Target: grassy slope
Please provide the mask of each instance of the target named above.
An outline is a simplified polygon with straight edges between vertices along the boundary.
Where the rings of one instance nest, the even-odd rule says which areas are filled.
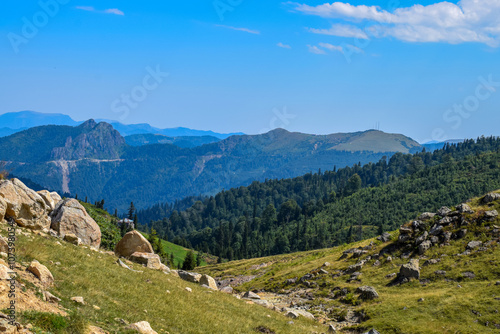
[[[307,333],[324,330],[323,326],[308,320],[296,320],[294,325],[288,325],[289,318],[257,305],[252,305],[220,292],[210,292],[206,289],[158,271],[149,270],[133,263],[132,267],[137,270],[143,270],[143,273],[135,273],[116,265],[116,257],[65,243],[61,245],[56,244],[57,239],[36,236],[32,242],[24,236],[20,235],[16,245],[20,262],[36,259],[47,266],[55,277],[56,285],[50,291],[62,299],[62,305],[70,310],[75,310],[89,322],[114,333],[124,333],[124,326],[118,323],[114,318],[122,318],[130,322],[149,321],[154,329],[160,333],[166,332],[187,334],[192,333],[255,333],[254,328],[262,325],[272,329],[278,333]],[[75,296],[84,296],[87,306],[78,306],[69,300]],[[193,289],[192,293],[185,291],[185,286]],[[100,310],[93,309],[93,305],[100,306]],[[59,266],[52,263],[61,262]]]
[[[488,333],[499,332],[492,327],[494,323],[499,323],[500,302],[494,298],[500,296],[500,286],[494,284],[500,279],[500,251],[497,243],[486,251],[460,257],[454,255],[464,251],[468,241],[479,240],[485,242],[491,239],[488,235],[486,226],[500,223],[498,221],[481,226],[469,226],[469,232],[464,239],[451,241],[450,246],[431,248],[426,254],[426,258],[441,258],[441,262],[435,265],[421,266],[426,259],[420,259],[421,278],[429,279],[430,283],[423,285],[417,280],[400,286],[388,287],[389,280],[385,276],[399,271],[399,266],[409,261],[400,258],[398,253],[393,254],[394,259],[392,263],[382,259],[381,267],[375,267],[372,260],[363,267],[361,277],[362,283],[347,283],[348,274],[333,280],[328,274],[318,281],[319,285],[324,282],[325,286],[314,291],[316,299],[312,304],[324,304],[340,311],[346,306],[336,299],[332,299],[330,293],[334,287],[348,288],[353,292],[359,285],[369,285],[375,287],[381,297],[375,301],[361,303],[357,308],[366,312],[370,319],[358,326],[365,328],[375,328],[383,333]],[[327,270],[332,273],[357,262],[356,258],[340,260],[343,251],[349,248],[368,245],[372,240],[377,248],[369,253],[375,254],[388,245],[372,239],[354,244],[328,249],[256,259],[236,261],[214,266],[209,266],[200,270],[214,276],[263,275],[239,287],[240,292],[250,289],[273,291],[286,294],[282,283],[285,279],[299,277],[321,267],[323,263],[328,262],[332,264]],[[464,271],[473,271],[477,278],[464,280],[461,275]],[[477,198],[471,203],[476,210],[492,210],[485,206],[480,206]],[[264,263],[270,264],[264,269],[251,271],[250,267]],[[446,278],[440,277],[433,272],[437,270],[446,270]],[[399,232],[392,232],[393,239],[396,240]],[[500,212],[500,202],[494,207]],[[478,311],[482,316],[476,315],[471,311]],[[419,298],[424,298],[424,302],[418,302]]]

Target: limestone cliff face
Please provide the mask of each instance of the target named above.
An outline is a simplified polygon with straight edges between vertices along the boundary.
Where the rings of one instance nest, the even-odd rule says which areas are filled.
[[[52,160],[78,160],[87,158],[92,159],[119,159],[121,150],[125,144],[124,138],[109,124],[102,122],[98,124],[93,120],[89,120],[78,127],[80,134],[74,137],[72,136],[67,137],[64,147],[57,147],[52,150],[51,156]]]

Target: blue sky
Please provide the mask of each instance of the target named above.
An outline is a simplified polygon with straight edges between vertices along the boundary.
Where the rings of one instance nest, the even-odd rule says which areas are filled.
[[[293,131],[321,134],[367,130],[379,124],[382,131],[402,133],[420,141],[498,135],[500,96],[500,0],[468,0],[445,2],[354,1],[349,3],[316,1],[293,2],[236,0],[180,1],[127,1],[65,0],[15,1],[7,0],[0,14],[0,113],[27,110],[68,114],[77,120],[92,118],[116,119],[124,123],[148,123],[160,127],[186,127],[224,132],[259,133],[278,126]]]

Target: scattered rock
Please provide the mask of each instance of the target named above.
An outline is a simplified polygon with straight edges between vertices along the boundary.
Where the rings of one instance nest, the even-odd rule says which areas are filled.
[[[380,266],[381,264],[382,263],[378,260],[376,260],[373,264],[373,266]]]
[[[418,302],[424,302],[424,298],[420,298],[419,297]]]
[[[108,334],[110,333],[106,331],[101,328],[94,326],[89,326],[87,333],[88,334]]]
[[[470,214],[474,213],[474,212],[468,204],[463,203],[463,204],[458,205],[456,208],[458,212],[463,213]]]
[[[364,300],[370,300],[374,299],[379,298],[379,296],[375,289],[373,287],[369,286],[361,286],[356,289],[356,293],[360,293],[360,298]]]
[[[153,253],[153,249],[151,245],[147,239],[139,232],[134,230],[125,234],[123,238],[118,242],[115,248],[115,253],[120,256],[127,258],[131,255],[136,252],[145,253]]]
[[[180,278],[186,281],[194,283],[200,283],[200,280],[202,276],[201,274],[189,272],[181,270],[180,270],[177,272]]]
[[[261,299],[261,297],[255,293],[251,292],[253,291],[250,291],[246,292],[243,296],[243,298],[254,299]]]
[[[446,276],[446,271],[442,270],[438,270],[433,273],[437,274],[435,275]]]
[[[327,333],[328,332],[329,333],[333,333],[331,334],[337,333],[336,328],[333,326],[335,325],[329,324],[328,329]]]
[[[415,243],[416,245],[420,245],[423,242],[428,238],[428,233],[426,230],[424,233],[417,238]]]
[[[188,287],[185,288],[186,291],[191,293],[192,291],[192,289]]]
[[[0,252],[7,253],[8,253],[8,248],[9,250],[7,239],[3,237],[0,234]]]
[[[232,294],[233,292],[233,288],[231,286],[227,286],[225,287],[220,289],[220,291],[228,294]]]
[[[297,312],[293,311],[288,311],[285,315],[285,316],[293,319],[297,319],[299,316],[299,314]]]
[[[54,277],[53,276],[46,266],[42,265],[38,261],[34,260],[30,264],[27,270],[35,275],[41,282],[44,286],[48,286],[52,285],[54,281]]]
[[[11,180],[0,180],[0,198],[2,198],[2,203],[0,206],[3,207],[6,203],[5,216],[7,218],[12,218],[19,226],[35,230],[39,230],[48,229],[50,226],[50,220],[47,214],[45,202],[41,196],[29,188],[16,178]]]
[[[480,241],[470,241],[467,245],[467,249],[471,250],[476,248],[482,245],[482,242]]]
[[[443,230],[443,226],[441,225],[434,225],[431,229],[429,233],[431,235],[435,236],[439,235],[442,231]]]
[[[64,236],[64,240],[70,243],[78,246],[82,244],[82,243],[81,239],[72,233],[69,233]]]
[[[49,292],[48,291],[44,291],[43,294],[45,297],[46,301],[50,302],[57,303],[61,301],[61,299],[55,296]]]
[[[285,281],[285,285],[291,285],[296,284],[297,280],[297,278],[294,278],[290,279],[286,279]]]
[[[11,271],[6,265],[2,264],[0,264],[0,280],[9,280],[11,278],[9,274]]]
[[[500,199],[500,194],[496,193],[489,193],[483,197],[482,202],[483,204],[487,204]]]
[[[469,271],[462,273],[462,276],[465,278],[471,279],[475,278],[475,274],[472,272]]]
[[[360,271],[362,269],[363,265],[362,263],[357,263],[353,265],[351,265],[345,270],[345,274],[351,274],[355,272]]]
[[[128,325],[130,326],[125,327],[128,329],[135,330],[140,333],[143,334],[158,334],[157,332],[152,329],[148,321],[142,321],[140,322]]]
[[[215,279],[210,276],[204,274],[204,275],[201,276],[199,283],[203,285],[203,284],[214,290],[218,290],[217,284],[215,280]]]
[[[67,199],[58,203],[51,214],[52,222],[50,227],[54,230],[63,238],[68,234],[72,234],[81,239],[81,243],[95,248],[99,248],[101,240],[101,232],[99,227],[95,221],[90,217],[83,206],[75,199]]]
[[[362,334],[380,334],[377,330],[373,329],[372,329],[369,331]]]
[[[428,220],[434,217],[435,215],[435,213],[425,212],[421,214],[418,218],[420,220]]]
[[[445,206],[442,207],[438,210],[437,215],[442,216],[440,217],[444,217],[451,213],[452,211],[451,209]]]
[[[328,267],[332,265],[328,262],[326,262],[321,266],[324,267]]]
[[[491,211],[487,211],[484,213],[485,219],[489,220],[490,221],[494,220],[498,217],[498,213],[497,210],[493,210]]]
[[[413,229],[411,227],[403,225],[404,226],[401,226],[399,230],[400,232],[400,234],[409,234],[413,233]]]
[[[133,262],[138,263],[144,265],[148,268],[158,270],[162,269],[161,268],[161,263],[159,255],[151,253],[134,252],[134,253],[130,255],[129,259]]]
[[[384,242],[384,243],[390,241],[391,239],[391,235],[389,233],[385,232],[383,233],[378,238],[377,236],[377,240]]]
[[[80,296],[76,296],[78,297],[72,297],[71,300],[78,304],[83,305],[85,305],[84,298]]]
[[[419,254],[422,255],[429,249],[430,249],[432,245],[431,241],[427,240],[425,241],[423,241],[418,247]]]
[[[163,264],[160,265],[160,270],[167,274],[170,274],[171,273],[171,269],[167,266]]]
[[[386,258],[386,262],[392,262],[393,260],[391,256],[389,256]]]
[[[419,260],[417,259],[412,259],[406,264],[402,265],[400,269],[399,276],[402,278],[410,279],[414,278],[415,279],[419,279],[420,277]]]

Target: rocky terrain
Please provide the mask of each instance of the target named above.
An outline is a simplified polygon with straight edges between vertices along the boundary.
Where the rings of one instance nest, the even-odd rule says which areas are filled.
[[[0,310],[0,331],[8,333],[149,333],[235,333],[234,328],[243,333],[392,333],[495,332],[500,329],[498,314],[500,294],[498,242],[500,237],[498,213],[500,206],[500,193],[492,193],[451,208],[443,207],[435,213],[423,213],[416,219],[402,225],[399,230],[353,245],[324,250],[233,262],[200,268],[200,273],[172,270],[163,264],[149,242],[137,231],[127,232],[112,251],[100,248],[101,230],[79,202],[47,191],[34,192],[17,179],[0,181]],[[15,300],[15,313],[11,306]]]

